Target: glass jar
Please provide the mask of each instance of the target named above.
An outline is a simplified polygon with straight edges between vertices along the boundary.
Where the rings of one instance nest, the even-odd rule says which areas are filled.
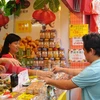
[[[55,46],[56,48],[60,48],[60,44],[61,42],[59,38],[58,37],[55,41]]]
[[[48,58],[44,58],[44,66],[43,70],[48,70]]]
[[[48,51],[48,58],[52,58],[53,57],[53,53],[52,48],[49,48]]]
[[[44,48],[49,48],[49,39],[45,39],[44,42]]]
[[[46,31],[42,30],[40,32],[40,39],[44,39],[45,37],[45,32]]]
[[[36,67],[38,67],[38,58],[34,58],[33,62],[33,66]]]
[[[45,39],[50,39],[50,30],[47,30],[45,33]]]
[[[36,55],[38,57],[41,57],[41,48],[38,48],[38,52],[37,50]]]
[[[38,66],[43,67],[44,65],[44,63],[43,58],[39,58],[38,62]]]
[[[60,66],[60,58],[55,58],[55,66],[61,67]]]
[[[26,49],[26,54],[27,58],[30,58],[31,56],[31,49],[32,48],[28,47]]]
[[[63,48],[59,48],[59,49],[58,53],[60,58],[64,57],[64,49]]]
[[[39,47],[42,48],[43,48],[43,41],[45,40],[41,39],[39,41]]]
[[[56,58],[58,57],[58,50],[59,49],[55,48],[53,50],[53,57]]]
[[[21,46],[19,47],[18,56],[21,57],[25,56],[25,46]]]
[[[33,63],[33,58],[30,58],[30,63],[32,68],[34,61]]]
[[[49,46],[50,48],[54,48],[55,46],[54,39],[50,39]]]
[[[51,63],[52,68],[55,63],[54,58],[50,58],[51,62]]]
[[[66,65],[66,58],[62,57],[64,58],[61,58],[60,66],[63,67],[67,66]]]
[[[28,57],[26,61],[26,66],[27,68],[30,67],[30,61]]]
[[[54,29],[52,30],[51,30],[50,34],[50,38],[53,38],[53,40],[56,36],[56,30]]]
[[[47,57],[47,48],[43,48],[42,51],[42,56],[43,58]]]
[[[44,58],[44,70],[51,70],[51,60],[48,58]]]

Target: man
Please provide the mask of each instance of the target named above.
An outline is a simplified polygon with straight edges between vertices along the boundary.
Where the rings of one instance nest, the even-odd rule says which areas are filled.
[[[53,73],[54,72],[62,71],[68,74],[76,75],[71,79],[69,80],[56,80],[48,78],[41,78],[48,84],[50,84],[59,88],[68,90],[79,87],[82,89],[82,100],[100,100],[100,34],[96,33],[92,33],[90,34],[85,35],[82,37],[83,41],[83,46],[84,54],[86,58],[87,61],[90,62],[90,65],[86,68],[84,70],[80,69],[76,70],[65,68],[59,68],[57,67],[53,69]]]

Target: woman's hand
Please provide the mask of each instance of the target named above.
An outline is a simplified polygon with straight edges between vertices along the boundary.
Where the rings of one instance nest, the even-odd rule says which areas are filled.
[[[5,73],[6,72],[6,68],[2,65],[0,65],[0,73]]]
[[[42,71],[38,70],[37,72],[37,76],[48,77],[52,77],[53,76],[53,72],[49,71]]]
[[[17,60],[13,58],[0,58],[0,62],[2,63],[11,64],[14,66],[18,66],[22,64]]]
[[[47,85],[49,83],[50,79],[49,77],[43,77],[42,76],[38,77],[39,80],[43,80]]]

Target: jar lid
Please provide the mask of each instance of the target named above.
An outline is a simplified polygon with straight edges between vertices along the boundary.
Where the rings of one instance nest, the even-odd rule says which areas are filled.
[[[49,39],[45,39],[44,41],[49,41]]]
[[[47,32],[44,30],[40,30],[40,34],[41,33]]]
[[[43,59],[44,58],[40,58],[38,59],[42,61]]]
[[[59,58],[62,60],[66,60],[66,58],[62,57],[63,58]]]
[[[38,40],[41,42],[43,42],[43,39]]]
[[[59,49],[55,48],[52,50],[56,51]]]
[[[50,42],[54,42],[54,38],[53,40],[51,37]]]
[[[56,30],[54,29],[52,29],[51,32],[56,32]]]
[[[64,48],[59,48],[59,50],[64,51]]]
[[[46,30],[47,33],[50,33],[50,30]]]
[[[61,58],[55,58],[55,60],[59,60]]]
[[[52,51],[52,48],[48,48],[48,51]]]
[[[37,57],[33,59],[35,60],[35,61],[39,59]]]
[[[38,51],[41,51],[41,48],[38,48]]]
[[[54,61],[54,58],[50,58],[51,61]]]
[[[43,51],[47,51],[47,48],[42,48]]]
[[[48,58],[44,58],[44,60],[48,60]]]

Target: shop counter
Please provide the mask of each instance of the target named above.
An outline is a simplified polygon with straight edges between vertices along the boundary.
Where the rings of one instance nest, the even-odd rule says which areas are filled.
[[[67,100],[67,91],[64,91],[58,98],[57,100]]]
[[[36,94],[33,95],[29,94],[31,95],[27,94],[26,93],[26,88],[28,87],[20,87],[20,86],[19,84],[16,88],[16,90],[19,90],[14,92],[18,92],[17,93],[15,96],[14,95],[12,99],[9,100],[15,100],[16,97],[17,99],[18,100],[20,100],[21,99],[21,100],[25,100],[25,99],[27,100],[31,100],[30,99],[26,99],[27,98],[22,99],[20,97],[20,99],[17,98],[19,97],[19,96],[23,98],[23,97],[28,97],[28,98],[33,96],[34,98],[31,99],[32,100],[40,100],[42,97],[42,100],[47,100],[50,95],[51,93],[51,96],[53,92],[53,97],[57,96],[56,97],[56,99],[49,99],[52,100],[67,100],[67,90],[64,90],[56,88],[52,86],[50,87],[52,87],[50,91],[48,92],[47,86],[49,86],[44,83],[43,87],[41,87],[42,92],[41,90],[40,92],[40,89],[39,89],[40,93],[39,91],[39,95],[34,95]],[[29,78],[31,82],[38,82],[38,80],[36,76],[30,76]],[[3,95],[1,95],[0,98],[2,98]],[[36,96],[38,99],[35,98]],[[30,83],[29,87],[31,85]],[[52,90],[53,88],[54,90],[55,91]],[[8,100],[8,99],[9,98],[5,99]],[[28,84],[23,84],[26,85]],[[36,88],[36,90],[37,89],[39,88]],[[24,76],[26,76],[25,74]],[[38,86],[34,86],[36,87]],[[49,92],[49,96],[48,95]],[[41,83],[41,80],[40,81]],[[3,99],[0,99],[1,100]]]

